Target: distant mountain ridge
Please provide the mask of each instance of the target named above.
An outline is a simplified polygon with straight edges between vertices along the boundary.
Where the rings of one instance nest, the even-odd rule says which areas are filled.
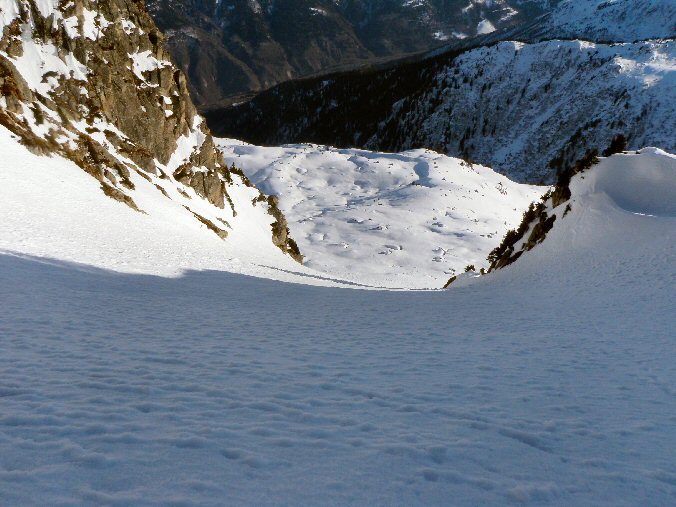
[[[557,0],[239,0],[147,0],[148,9],[158,25],[168,36],[168,48],[178,65],[188,76],[193,99],[203,108],[232,101],[235,96],[262,90],[287,80],[339,69],[346,69],[384,59],[395,58],[427,50],[458,40],[521,24],[548,10]]]
[[[673,127],[676,122],[676,47],[670,37],[672,20],[676,18],[676,5],[665,0],[651,2],[652,7],[627,28],[627,19],[644,0],[625,0],[616,2],[562,3],[552,14],[541,17],[537,22],[500,33],[496,32],[468,42],[460,42],[420,60],[378,69],[341,73],[279,85],[244,104],[207,114],[208,120],[219,136],[239,137],[259,145],[310,142],[385,151],[425,148],[471,159],[526,183],[553,182],[558,171],[579,159],[588,149],[604,149],[616,134],[625,134],[632,149],[651,144],[676,149]],[[562,39],[571,34],[568,22],[558,25],[559,20],[583,19],[589,11],[610,13],[590,20],[572,35],[595,40],[627,32],[625,43],[609,43]],[[648,37],[646,41],[633,42],[639,33]]]

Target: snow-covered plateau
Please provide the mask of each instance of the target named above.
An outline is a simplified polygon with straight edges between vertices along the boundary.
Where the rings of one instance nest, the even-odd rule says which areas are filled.
[[[3,132],[0,185],[0,503],[7,505],[460,505],[670,505],[676,500],[673,448],[676,444],[676,345],[673,332],[676,312],[676,158],[656,149],[610,157],[572,181],[571,211],[559,219],[543,243],[510,266],[480,278],[462,277],[447,291],[365,291],[285,282],[338,283],[294,262],[268,243],[236,242],[234,234],[225,242],[174,207],[138,183],[135,196],[145,215],[105,196],[92,178],[66,160],[34,156]],[[363,265],[354,263],[355,278]]]

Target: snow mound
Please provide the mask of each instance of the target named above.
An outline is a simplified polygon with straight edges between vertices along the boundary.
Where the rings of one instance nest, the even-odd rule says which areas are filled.
[[[552,192],[547,194],[540,203],[530,208],[518,228],[509,232],[498,247],[489,255],[490,271],[500,270],[518,260],[517,264],[530,263],[533,258],[548,256],[564,264],[570,264],[570,257],[581,251],[586,251],[597,260],[619,258],[618,265],[624,265],[631,251],[643,251],[653,242],[652,235],[666,235],[669,239],[676,229],[676,157],[656,148],[647,148],[634,153],[621,153],[600,160],[592,154],[579,162],[569,183],[563,177]],[[577,271],[588,265],[586,261],[573,267]],[[648,263],[656,261],[653,256]]]
[[[619,208],[638,214],[669,217],[676,217],[676,158],[656,148],[647,148],[640,151],[641,156],[625,155],[617,155],[606,160],[595,169],[590,177],[593,182],[593,191],[606,193]]]

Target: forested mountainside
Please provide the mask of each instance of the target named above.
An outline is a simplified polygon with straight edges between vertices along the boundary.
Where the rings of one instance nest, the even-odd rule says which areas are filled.
[[[572,40],[542,40],[544,32],[554,39],[560,31],[552,22],[573,7],[573,2],[566,2],[540,24],[522,32],[522,40],[533,36],[535,42],[498,41],[485,36],[480,47],[456,47],[421,60],[385,68],[344,73],[282,84],[238,106],[208,113],[207,120],[220,136],[236,136],[257,144],[312,142],[390,151],[427,148],[478,161],[523,182],[553,182],[559,169],[575,162],[590,149],[604,149],[616,134],[624,134],[631,149],[653,144],[673,150],[676,144],[671,127],[676,123],[676,50],[672,38],[620,43],[607,43]],[[660,38],[670,31],[663,15],[676,11],[676,7],[662,0],[653,15],[637,18],[630,39],[638,32]],[[613,11],[613,16],[598,19],[596,25],[605,29],[595,32],[601,38],[609,31],[619,31],[618,24],[626,19]],[[618,2],[628,13],[641,0]]]
[[[42,170],[62,166],[54,159],[64,159],[76,165],[98,182],[101,193],[140,213],[152,213],[144,204],[169,201],[183,220],[225,239],[243,222],[253,221],[260,226],[252,235],[265,234],[267,242],[301,259],[288,235],[285,219],[274,203],[259,192],[237,168],[227,166],[213,142],[210,132],[191,101],[184,76],[172,63],[164,47],[164,39],[141,3],[130,0],[77,0],[66,3],[56,0],[3,0],[0,16],[0,124],[5,144],[22,144],[32,152],[43,156]]]
[[[335,70],[351,68],[388,58],[396,58],[431,49],[458,40],[525,23],[556,5],[558,0],[249,0],[147,0],[148,9],[158,25],[168,36],[167,46],[178,65],[187,75],[193,98],[198,106],[213,107],[233,100],[236,96],[262,90],[287,80]]]

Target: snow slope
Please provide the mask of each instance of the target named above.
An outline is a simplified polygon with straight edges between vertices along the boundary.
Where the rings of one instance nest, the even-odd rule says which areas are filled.
[[[226,167],[203,120],[197,113],[188,93],[185,78],[170,60],[162,39],[142,3],[125,0],[58,2],[54,0],[0,0],[0,123],[3,127],[2,146],[20,158],[19,142],[35,153],[72,161],[94,180],[78,197],[83,200],[93,188],[141,213],[154,214],[157,208],[178,209],[195,222],[191,228],[208,227],[219,239],[229,241],[231,236],[251,236],[252,244],[261,244],[261,236],[300,261],[293,242],[288,236],[284,216],[236,168]],[[136,199],[137,186],[144,189],[138,199],[150,201],[148,211]],[[28,165],[47,166],[47,159],[32,157]],[[37,189],[49,187],[38,178],[31,183]],[[20,181],[22,177],[8,173],[2,176]],[[6,156],[3,164],[19,163]],[[19,139],[11,142],[7,130]],[[244,230],[232,230],[238,224],[243,224]]]
[[[496,246],[507,230],[519,224],[523,212],[531,202],[537,200],[549,188],[517,184],[485,167],[468,165],[461,161],[426,150],[418,150],[397,154],[378,153],[359,150],[341,150],[315,145],[300,145],[265,148],[227,139],[216,140],[227,162],[236,164],[265,193],[279,196],[279,206],[288,220],[291,234],[298,243],[307,266],[332,276],[385,287],[429,288],[442,286],[449,276],[463,271],[467,265],[484,266],[487,254]]]
[[[528,203],[539,198],[546,188],[516,184],[486,168],[464,166],[457,160],[424,151],[392,155],[350,150],[339,151],[318,147],[259,148],[234,141],[221,141],[226,158],[245,168],[261,188],[280,196],[280,206],[287,215],[292,234],[298,235],[308,270],[283,255],[269,240],[271,218],[264,207],[249,205],[261,195],[257,189],[235,184],[228,190],[235,209],[247,211],[233,215],[229,206],[222,210],[197,197],[169,199],[155,188],[160,179],[150,181],[132,172],[130,176],[140,213],[100,192],[99,183],[68,160],[55,156],[48,158],[32,154],[0,126],[0,146],[4,147],[0,168],[0,249],[40,257],[49,257],[124,272],[176,276],[189,269],[216,269],[298,281],[306,277],[317,282],[396,288],[439,288],[450,275],[463,270],[467,264],[484,265],[487,253],[497,245],[507,229],[515,227]],[[227,224],[228,236],[226,242],[193,215],[193,211],[217,224]]]
[[[192,199],[168,199],[152,183],[134,172],[129,174],[135,188],[134,197],[143,214],[100,192],[99,183],[72,162],[59,156],[45,157],[32,154],[5,129],[0,126],[0,144],[2,151],[0,168],[0,252],[43,258],[49,258],[127,273],[140,273],[164,276],[178,276],[187,270],[211,269],[311,283],[336,285],[341,282],[324,280],[283,254],[269,239],[271,217],[263,207],[251,205],[251,201],[259,196],[258,190],[242,184],[229,187],[229,194],[236,209],[246,209],[233,217],[230,206],[220,209],[194,195]],[[195,217],[192,210],[216,222],[227,221],[229,234],[225,242]],[[191,209],[184,207],[184,202],[190,203]]]
[[[546,240],[508,268],[454,285],[450,291],[414,292],[351,291],[282,283],[217,271],[191,271],[176,279],[82,267],[62,260],[10,255],[0,255],[0,499],[8,505],[460,505],[672,505],[676,499],[675,461],[676,429],[676,275],[675,158],[652,148],[637,155],[615,155],[573,181],[573,210],[554,227]],[[101,249],[102,262],[114,265],[121,250]],[[28,250],[24,243],[9,245],[5,228],[0,237],[15,251]],[[45,206],[55,206],[55,198],[44,195]],[[7,208],[2,208],[0,225],[8,219]]]

